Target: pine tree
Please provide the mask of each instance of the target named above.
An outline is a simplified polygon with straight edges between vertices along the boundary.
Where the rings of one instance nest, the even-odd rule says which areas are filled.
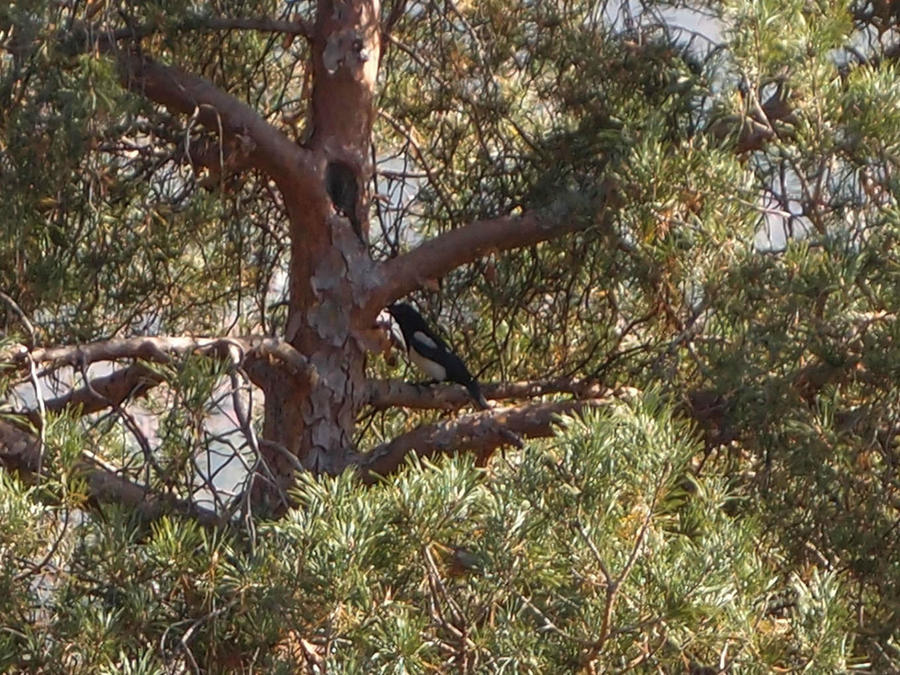
[[[614,670],[885,672],[900,668],[898,494],[898,276],[900,100],[896,3],[724,2],[675,10],[664,4],[492,1],[475,3],[275,2],[34,2],[0,7],[0,391],[0,668],[41,672],[318,671],[604,672]],[[494,407],[472,413],[467,391],[453,384],[419,385],[397,356],[382,309],[401,298],[414,303],[464,359]]]

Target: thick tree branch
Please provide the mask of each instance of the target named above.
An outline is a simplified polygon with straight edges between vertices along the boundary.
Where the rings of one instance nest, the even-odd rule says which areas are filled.
[[[187,18],[177,25],[182,30],[245,30],[293,35],[310,38],[313,30],[307,23],[300,19],[290,21],[286,20],[278,20],[266,17],[220,17],[195,15]]]
[[[158,495],[148,488],[128,480],[100,459],[84,453],[77,464],[77,470],[82,472],[87,482],[91,500],[98,503],[107,502],[121,504],[136,510],[146,519],[155,519],[166,513],[177,513],[195,518],[204,525],[217,525],[223,523],[223,517],[188,500]],[[40,464],[38,439],[33,434],[0,419],[0,465],[7,470],[19,472],[26,475],[33,474]]]
[[[141,363],[134,363],[109,375],[90,380],[89,384],[58,397],[45,401],[44,405],[46,412],[58,412],[78,408],[83,416],[111,407],[119,406],[128,399],[140,397],[163,381],[164,377]],[[36,411],[31,411],[28,418],[34,423],[38,422]]]
[[[31,352],[21,345],[0,355],[0,364],[23,370],[31,363],[46,364],[42,375],[65,366],[85,368],[95,362],[131,359],[168,364],[177,356],[196,354],[228,360],[237,367],[243,367],[256,385],[264,388],[274,372],[286,372],[291,376],[311,382],[318,376],[309,361],[289,344],[275,338],[248,337],[239,338],[143,337],[124,339],[117,339],[89,344],[38,349]],[[92,379],[80,388],[44,402],[45,410],[55,412],[80,406],[81,414],[88,414],[122,404],[126,399],[141,396],[164,380],[163,376],[139,362],[108,375]],[[40,422],[40,414],[37,410],[15,414],[25,418],[37,426]]]
[[[82,345],[71,345],[36,349],[30,352],[30,358],[37,364],[52,364],[47,370],[68,366],[86,366],[92,363],[127,358],[135,358],[164,364],[172,362],[173,357],[194,353],[221,358],[229,358],[239,363],[271,358],[281,361],[293,375],[315,377],[313,369],[305,357],[289,344],[276,338],[258,337],[209,338],[205,337],[136,337],[114,339]],[[20,369],[27,368],[29,351],[22,345],[0,354],[0,364],[6,363]]]
[[[147,487],[133,482],[118,474],[104,463],[95,458],[84,456],[77,467],[85,475],[91,500],[97,503],[112,503],[126,506],[139,512],[143,519],[154,520],[168,513],[175,513],[194,518],[204,526],[217,526],[225,523],[225,518],[210,510],[202,507],[192,501],[159,494]]]
[[[603,198],[594,202],[579,193],[563,196],[555,207],[546,210],[529,212],[520,216],[506,216],[474,222],[436,237],[408,252],[381,264],[378,269],[379,285],[371,291],[362,316],[366,320],[373,318],[382,307],[414,290],[428,280],[442,277],[455,268],[478,259],[490,252],[514,249],[535,244],[598,225],[605,226],[609,220],[608,202],[614,187],[610,182],[602,186]]]
[[[372,380],[367,383],[369,405],[378,410],[394,407],[402,407],[418,409],[431,409],[454,410],[471,404],[471,397],[465,389],[456,385],[446,385],[424,386],[399,380]],[[494,384],[480,383],[482,392],[488,400],[527,399],[550,394],[571,394],[580,399],[593,399],[603,395],[609,391],[598,382],[573,378],[558,378],[548,380],[515,382]]]
[[[294,21],[278,20],[266,17],[220,17],[197,15],[190,15],[176,22],[166,21],[137,25],[115,29],[94,25],[87,26],[81,25],[60,35],[60,40],[71,52],[82,52],[92,49],[107,51],[115,47],[118,42],[125,40],[139,40],[158,33],[175,33],[191,31],[243,30],[299,36],[309,38],[311,34],[311,27],[301,20]]]
[[[194,116],[202,124],[214,132],[221,130],[225,137],[235,139],[239,142],[251,165],[270,176],[285,194],[304,193],[323,201],[327,197],[310,153],[304,150],[279,130],[270,124],[248,105],[221,90],[206,80],[171,66],[166,66],[136,52],[121,52],[119,58],[123,83],[129,89],[165,106],[173,111]]]
[[[386,475],[396,470],[411,452],[421,457],[470,451],[485,455],[499,447],[512,444],[515,436],[534,437],[545,437],[550,435],[560,416],[579,412],[584,409],[609,405],[612,397],[550,403],[529,404],[513,408],[505,408],[468,415],[436,424],[423,426],[377,447],[360,459],[359,468],[364,481],[369,482],[376,480],[378,475]]]
[[[132,358],[139,361],[107,375],[89,379],[82,387],[43,402],[43,412],[39,409],[9,413],[11,418],[26,419],[40,429],[43,413],[77,409],[82,416],[122,405],[127,400],[142,396],[166,378],[140,361],[170,364],[176,356],[195,354],[228,360],[236,367],[243,368],[254,384],[264,389],[275,372],[311,382],[318,376],[309,361],[288,343],[275,338],[252,337],[240,338],[140,337],[127,339],[117,339],[89,344],[38,349],[31,352],[21,345],[0,355],[0,366],[8,365],[21,370],[28,368],[30,363],[46,364],[41,374],[45,375],[61,367],[87,368],[92,363]]]

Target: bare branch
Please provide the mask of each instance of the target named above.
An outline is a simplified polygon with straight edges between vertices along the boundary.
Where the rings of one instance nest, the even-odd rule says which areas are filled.
[[[560,416],[575,413],[585,409],[609,405],[611,398],[595,398],[590,400],[531,404],[513,408],[505,408],[471,414],[436,424],[423,426],[379,446],[359,459],[359,468],[366,483],[374,481],[377,475],[386,475],[396,470],[411,452],[421,457],[470,451],[485,455],[501,446],[513,444],[516,435],[531,437],[545,437],[550,435]]]
[[[395,25],[405,13],[406,9],[406,0],[395,0],[392,5],[389,13],[386,19],[382,24],[382,40],[383,42],[387,41]]]
[[[372,380],[367,383],[368,391],[368,404],[378,410],[394,407],[402,407],[418,409],[432,409],[455,410],[471,403],[471,397],[464,388],[454,385],[422,386],[400,380]],[[482,392],[488,400],[528,399],[551,394],[573,394],[577,399],[599,398],[609,391],[598,382],[573,378],[557,378],[547,380],[514,382],[494,384],[480,383]]]
[[[107,465],[95,458],[84,455],[78,466],[85,474],[91,499],[98,503],[115,503],[137,510],[144,519],[151,520],[156,519],[167,513],[176,513],[194,518],[201,524],[209,526],[223,524],[223,518],[214,512],[204,508],[191,501],[158,494],[149,488],[130,481],[117,473]]]
[[[28,334],[29,344],[32,348],[36,340],[36,335],[34,327],[27,315],[20,307],[12,297],[1,291],[0,292],[0,299],[7,303],[19,319]]]
[[[116,43],[125,40],[138,40],[161,32],[172,33],[192,31],[243,30],[299,36],[310,38],[313,30],[307,23],[299,19],[295,21],[278,20],[266,17],[220,17],[196,15],[190,15],[175,23],[165,21],[124,27],[116,29],[94,25],[79,25],[69,31],[60,33],[59,39],[71,52],[82,52],[94,49],[101,51],[108,51],[115,48]]]
[[[141,397],[164,380],[163,376],[141,363],[135,363],[108,375],[93,379],[85,386],[58,397],[44,401],[45,409],[49,412],[57,412],[78,408],[84,416],[107,408],[121,405],[126,399]],[[34,422],[33,412],[27,416]]]
[[[254,384],[263,388],[275,367],[270,361],[276,361],[293,376],[308,380],[316,377],[315,371],[306,358],[289,344],[278,339],[254,337],[240,338],[140,337],[112,340],[88,344],[40,349],[31,352],[20,346],[0,356],[0,365],[7,363],[25,371],[34,363],[48,364],[40,374],[44,375],[64,366],[80,367],[84,373],[91,363],[131,358],[164,364],[172,363],[173,357],[196,354],[228,360],[237,367],[244,367]],[[43,402],[46,411],[57,412],[80,407],[80,414],[89,414],[111,407],[117,407],[130,398],[142,396],[165,379],[163,375],[139,362],[105,376],[85,380],[83,387]],[[13,414],[25,418],[40,429],[42,415],[37,409]]]
[[[284,20],[278,20],[266,17],[225,17],[203,16],[192,16],[179,23],[179,28],[185,30],[195,29],[200,30],[247,30],[301,36],[307,38],[312,36],[312,28],[300,18],[292,21]]]

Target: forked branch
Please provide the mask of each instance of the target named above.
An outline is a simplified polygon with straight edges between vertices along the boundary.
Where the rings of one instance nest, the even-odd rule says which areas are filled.
[[[0,364],[23,370],[31,363],[43,365],[41,376],[63,367],[81,368],[84,373],[91,363],[136,359],[135,363],[106,375],[89,379],[84,386],[43,402],[45,410],[51,412],[80,408],[81,414],[88,414],[119,405],[129,398],[139,397],[163,381],[165,377],[145,363],[170,364],[177,358],[193,354],[228,360],[234,365],[245,369],[255,384],[263,387],[273,368],[288,372],[293,376],[308,380],[316,377],[315,371],[307,359],[288,343],[275,338],[249,337],[237,338],[144,337],[103,341],[94,343],[28,350],[22,345],[0,355]],[[36,410],[22,414],[36,425],[41,421]]]
[[[154,519],[167,512],[174,512],[195,518],[201,523],[207,525],[221,524],[224,518],[192,501],[159,494],[147,487],[130,480],[98,458],[85,451],[75,467],[84,477],[88,485],[88,491],[93,502],[107,502],[125,505],[136,510],[148,519]],[[41,463],[39,443],[36,436],[5,421],[0,418],[0,466],[7,470],[13,470],[27,475],[36,472]]]
[[[0,354],[0,364],[6,363],[19,368],[26,368],[29,358],[37,364],[51,364],[50,369],[68,366],[84,366],[92,363],[127,358],[136,358],[159,363],[170,363],[173,357],[194,353],[222,358],[235,358],[240,360],[271,357],[281,360],[293,374],[311,373],[311,367],[306,358],[289,344],[276,338],[252,337],[174,337],[158,336],[114,339],[81,345],[70,345],[36,349],[30,352],[23,345]]]

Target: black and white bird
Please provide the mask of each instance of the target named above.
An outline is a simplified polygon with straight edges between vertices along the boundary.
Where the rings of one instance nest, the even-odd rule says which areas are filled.
[[[463,362],[434,331],[430,329],[423,317],[411,306],[405,303],[396,303],[388,306],[388,311],[398,324],[403,336],[409,359],[433,379],[439,381],[447,380],[458,383],[466,387],[475,403],[482,409],[488,409],[489,405],[481,392],[480,387]]]

